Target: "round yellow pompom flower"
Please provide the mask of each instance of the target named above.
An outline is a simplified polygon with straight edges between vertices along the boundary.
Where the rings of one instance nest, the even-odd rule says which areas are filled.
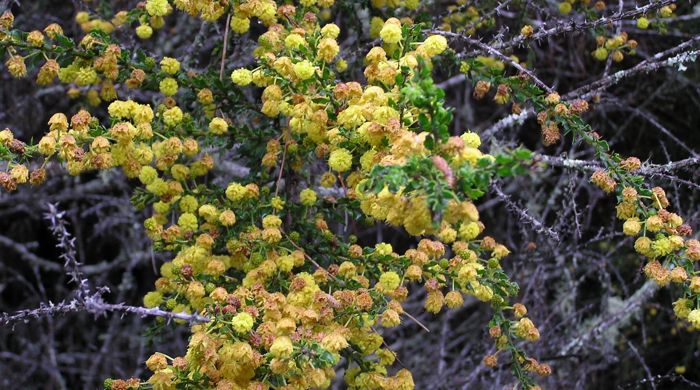
[[[245,312],[243,312],[238,314],[231,319],[231,324],[235,331],[239,333],[248,333],[252,329],[254,324],[254,320],[252,316]]]
[[[636,236],[639,232],[641,229],[641,224],[636,217],[631,219],[628,219],[623,225],[623,233],[628,236]]]
[[[166,125],[172,127],[177,125],[181,122],[183,118],[183,114],[180,108],[176,106],[171,108],[167,110],[163,113],[163,120]]]
[[[687,319],[691,324],[692,325],[697,328],[700,328],[700,309],[695,309],[689,312]]]
[[[166,16],[169,10],[169,5],[167,0],[148,0],[146,3],[145,8],[149,15],[154,16]]]
[[[636,24],[639,29],[646,29],[649,27],[649,23],[650,24],[648,19],[644,17],[639,17],[641,18],[637,19]]]
[[[188,232],[197,230],[198,226],[198,222],[196,216],[190,213],[183,213],[178,219],[178,224],[183,231]]]
[[[570,13],[572,11],[572,7],[571,3],[564,1],[566,2],[563,2],[559,3],[559,9],[560,13],[565,14],[565,15]]]
[[[178,84],[175,79],[170,77],[166,77],[160,82],[159,86],[160,92],[167,96],[173,96],[177,94],[178,88]]]
[[[284,41],[285,43],[285,47],[289,49],[297,49],[305,45],[306,41],[305,40],[301,35],[294,33],[292,33],[287,36]]]
[[[237,202],[241,201],[246,197],[247,193],[247,189],[239,183],[230,183],[225,192],[227,198],[232,201]]]
[[[145,295],[143,299],[144,305],[147,308],[153,308],[158,306],[162,303],[163,299],[163,297],[161,293],[157,291],[151,291]]]
[[[326,25],[321,29],[321,33],[323,37],[331,38],[335,39],[339,36],[340,30],[338,26],[335,24],[331,23]]]
[[[222,118],[217,117],[212,119],[209,125],[209,130],[212,134],[217,135],[222,135],[226,133],[228,129],[228,123]]]
[[[464,141],[465,145],[474,148],[479,148],[481,144],[481,140],[478,134],[477,134],[473,132],[469,131],[461,135],[462,140]]]
[[[176,74],[180,69],[180,63],[177,59],[169,57],[165,57],[160,61],[161,69],[166,73],[172,75]]]
[[[448,47],[446,38],[440,35],[433,35],[428,37],[423,44],[424,49],[429,56],[435,56],[440,54],[444,52]]]
[[[379,284],[384,291],[393,291],[399,287],[401,281],[399,276],[396,272],[390,271],[382,274],[379,279]]]
[[[270,348],[270,352],[274,357],[283,358],[287,358],[291,356],[293,352],[293,346],[292,342],[290,338],[286,336],[282,336],[275,339]]]
[[[234,225],[236,222],[236,218],[235,213],[231,210],[226,209],[219,216],[219,222],[224,226],[228,227]]]
[[[231,27],[233,31],[239,34],[242,34],[248,31],[250,27],[250,20],[247,18],[242,18],[236,17],[234,16],[231,20]]]
[[[594,58],[599,61],[604,61],[607,59],[608,55],[608,50],[603,47],[599,47],[592,53]]]
[[[389,18],[384,24],[380,32],[380,36],[385,43],[397,43],[401,40],[402,36],[401,24],[397,19],[393,18]]]
[[[311,189],[308,188],[303,190],[300,193],[300,200],[303,205],[309,207],[307,206],[312,206],[316,203],[317,199],[317,196],[315,191]]]
[[[250,70],[241,68],[242,69],[237,69],[232,72],[231,77],[232,81],[236,84],[240,86],[246,86],[252,82],[252,74]]]
[[[148,25],[140,25],[135,29],[137,36],[141,39],[148,39],[152,36],[153,32],[153,29]]]
[[[352,166],[352,154],[348,150],[343,148],[339,148],[331,152],[328,162],[331,169],[340,173],[348,171]]]
[[[157,172],[153,167],[146,165],[141,168],[139,175],[139,179],[143,184],[147,185],[151,183],[157,178],[158,178],[158,174]]]
[[[297,63],[293,65],[294,72],[301,80],[305,80],[311,78],[315,72],[315,68],[309,61],[305,60]]]

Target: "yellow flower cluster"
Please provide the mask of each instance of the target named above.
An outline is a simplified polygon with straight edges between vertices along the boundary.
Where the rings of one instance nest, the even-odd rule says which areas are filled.
[[[143,300],[146,307],[208,316],[210,322],[192,326],[192,335],[185,355],[173,359],[157,352],[145,362],[153,374],[147,382],[156,390],[190,386],[221,389],[328,388],[342,356],[348,363],[344,378],[351,389],[413,389],[411,373],[404,369],[389,375],[395,356],[386,346],[376,326],[395,327],[409,317],[402,308],[410,283],[421,283],[427,292],[424,309],[432,313],[462,306],[465,294],[493,305],[498,323],[489,329],[499,352],[484,359],[486,366],[496,366],[498,353],[512,348],[514,338],[535,342],[541,335],[522,304],[507,306],[507,299],[518,292],[505,279],[500,263],[510,250],[487,235],[475,204],[465,195],[445,202],[438,214],[425,191],[390,185],[369,188],[377,168],[403,168],[413,161],[427,161],[442,183],[454,190],[456,173],[494,159],[479,150],[482,139],[473,131],[439,140],[419,123],[433,113],[413,104],[406,91],[423,66],[430,70],[433,59],[448,50],[447,40],[438,34],[416,40],[414,23],[409,17],[371,18],[369,35],[382,43],[369,49],[364,58],[364,84],[356,81],[337,82],[348,65],[339,48],[340,27],[327,21],[335,0],[300,0],[297,4],[270,0],[146,0],[131,12],[121,11],[108,21],[80,11],[74,19],[84,32],[110,33],[126,23],[138,23],[134,33],[145,40],[165,25],[165,17],[178,10],[211,22],[230,14],[230,29],[239,35],[248,32],[253,21],[262,23],[253,67],[234,69],[224,87],[194,88],[196,75],[174,58],[146,58],[141,65],[128,63],[120,45],[104,42],[101,34],[88,34],[62,59],[54,49],[64,29],[55,24],[25,34],[21,45],[32,54],[44,53],[46,60],[37,73],[37,84],[48,85],[56,79],[71,86],[69,97],[84,95],[91,106],[107,103],[108,126],[83,109],[70,116],[58,112],[48,121],[49,131],[36,145],[25,145],[9,129],[0,131],[0,144],[9,154],[61,159],[70,174],[117,167],[143,185],[139,200],[153,209],[144,226],[156,249],[173,252],[172,260],[163,264],[155,288]],[[619,195],[618,213],[624,234],[635,238],[634,249],[648,260],[643,272],[658,283],[684,285],[684,296],[673,303],[675,314],[700,330],[700,280],[693,268],[700,259],[700,244],[680,216],[667,210],[669,202],[662,188],[630,187],[620,174],[640,169],[640,160],[632,158],[621,161],[618,168],[594,172],[590,180],[605,192]],[[262,88],[261,106],[255,120],[272,118],[274,134],[261,142],[260,173],[220,188],[203,179],[213,168],[214,158],[199,149],[240,133],[235,115],[217,108],[231,90]],[[380,221],[402,228],[419,243],[400,255],[387,242],[364,248],[332,232],[325,206],[339,207],[337,198],[315,190],[318,186],[335,188],[363,213],[367,222]],[[588,110],[586,101],[562,102],[557,93],[544,97],[545,109],[537,115],[545,145],[555,144],[561,136],[556,119]],[[439,28],[469,35],[495,22],[465,0],[456,0]],[[44,163],[37,169],[24,159],[15,159],[0,176],[0,184],[9,191],[24,183],[39,184],[45,179]],[[634,53],[637,43],[623,34],[596,37],[595,59],[622,61],[625,53]],[[371,5],[386,16],[420,8],[418,0],[371,0]],[[131,89],[148,88],[161,92],[155,105],[120,99],[116,85]],[[24,53],[10,44],[4,66],[14,78],[28,75]],[[519,355],[513,362],[538,375],[549,375],[549,366]],[[495,103],[506,104],[512,99],[513,87],[502,83],[495,85]],[[505,63],[492,57],[476,57],[477,62],[494,71],[502,71]],[[473,96],[482,98],[493,88],[489,80],[479,80]],[[0,30],[11,30],[15,19],[10,12],[0,15]],[[305,171],[322,166],[329,169],[319,178],[309,178]],[[120,381],[114,388],[138,387],[139,381]],[[571,13],[574,0],[561,2],[560,12]],[[675,8],[667,5],[657,13],[668,18]],[[279,170],[273,186],[265,180],[273,169]],[[535,30],[524,25],[520,35],[528,38]],[[186,96],[195,96],[200,106],[193,109]],[[636,24],[647,29],[649,21],[642,17]],[[305,244],[321,243],[307,254]],[[0,31],[0,42],[11,38]],[[504,315],[512,310],[512,322]],[[239,142],[258,142],[244,137]]]
[[[478,29],[488,28],[493,25],[494,19],[490,17],[484,17],[478,8],[474,5],[467,6],[467,0],[458,0],[447,7],[448,13],[442,18],[442,22],[439,26],[440,30],[445,31],[449,31],[471,35],[475,34]]]
[[[690,297],[700,295],[700,278],[688,274],[688,270],[692,270],[696,262],[700,261],[700,241],[689,237],[693,231],[678,214],[668,211],[669,203],[665,191],[659,186],[644,191],[649,193],[642,196],[636,187],[626,186],[618,190],[617,217],[624,220],[622,228],[624,235],[635,237],[634,250],[649,260],[644,267],[645,276],[663,286],[672,283],[687,286],[685,296],[674,302],[674,312],[678,318],[687,320],[695,329],[700,329],[700,309],[693,307]],[[613,192],[617,187],[617,183],[608,172],[596,171],[590,180],[607,192]],[[637,171],[641,165],[641,161],[633,156],[619,162],[620,174]]]

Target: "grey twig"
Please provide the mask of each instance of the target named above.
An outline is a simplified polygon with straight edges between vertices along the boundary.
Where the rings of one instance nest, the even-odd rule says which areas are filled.
[[[510,211],[521,219],[521,220],[526,222],[535,228],[537,232],[543,233],[553,240],[559,242],[560,238],[558,233],[552,229],[548,227],[542,222],[538,220],[529,214],[526,209],[522,208],[512,201],[510,196],[504,193],[497,183],[495,183],[490,186],[500,200],[504,202],[509,210]]]
[[[77,254],[75,246],[75,239],[68,230],[66,221],[64,219],[65,215],[65,211],[59,211],[55,204],[47,203],[48,211],[45,215],[45,219],[50,223],[51,230],[54,236],[60,242],[56,245],[61,251],[60,258],[64,260],[64,268],[66,272],[71,278],[71,282],[75,282],[78,286],[77,293],[77,298],[82,299],[86,297],[89,292],[88,281],[81,269],[81,265],[77,259]]]
[[[169,312],[156,308],[149,308],[126,305],[122,303],[116,304],[107,303],[101,298],[106,289],[102,289],[97,292],[89,295],[81,301],[76,299],[69,301],[65,301],[55,304],[51,302],[47,304],[43,303],[37,308],[20,310],[13,313],[2,313],[0,316],[0,325],[5,326],[14,324],[20,322],[27,322],[34,319],[61,314],[83,312],[87,312],[99,316],[104,315],[109,312],[118,312],[135,314],[142,317],[161,317],[171,320],[181,320],[193,323],[211,321],[208,317],[199,314],[177,313]]]

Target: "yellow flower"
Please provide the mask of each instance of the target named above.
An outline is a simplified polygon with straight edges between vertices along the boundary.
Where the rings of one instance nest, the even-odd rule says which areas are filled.
[[[559,4],[559,9],[560,13],[565,14],[565,15],[570,13],[572,11],[572,7],[571,3],[565,1],[560,3]]]
[[[248,31],[250,27],[250,21],[248,18],[242,17],[244,18],[234,16],[231,20],[231,29],[235,32],[239,34],[242,34]]]
[[[177,125],[182,121],[183,117],[183,113],[179,107],[175,106],[167,110],[163,114],[163,120],[166,125],[170,127],[173,127]]]
[[[190,213],[183,213],[178,219],[178,224],[183,231],[187,232],[191,232],[197,230],[198,224],[196,216]]]
[[[245,312],[239,313],[231,319],[231,324],[234,330],[239,333],[242,334],[248,333],[254,326],[254,318],[249,314]]]
[[[479,148],[481,145],[481,140],[478,134],[475,133],[470,131],[468,131],[461,135],[461,139],[464,141],[465,145],[470,147],[473,148]]]
[[[439,35],[432,35],[427,38],[424,42],[422,46],[426,53],[427,54],[432,57],[440,54],[444,52],[448,47],[446,37]]]
[[[436,314],[440,312],[444,304],[444,297],[443,293],[439,290],[428,293],[424,306],[426,310],[431,313]]]
[[[477,222],[470,222],[468,223],[464,223],[460,226],[459,231],[459,235],[461,239],[468,240],[472,240],[478,236],[480,232],[480,228]]]
[[[247,69],[241,68],[242,69],[237,69],[232,72],[231,76],[232,82],[240,86],[245,86],[249,85],[252,81],[252,75],[251,71]]]
[[[166,369],[155,373],[149,378],[147,382],[151,385],[154,390],[168,390],[176,388],[173,382],[174,375],[172,370]]]
[[[530,319],[526,317],[519,320],[513,327],[515,335],[519,337],[529,341],[536,341],[539,339],[540,335],[538,330]]]
[[[522,27],[520,31],[521,35],[525,37],[530,37],[534,32],[534,28],[530,25],[526,25]]]
[[[148,105],[143,105],[139,104],[134,106],[132,112],[132,116],[134,121],[137,125],[146,124],[150,124],[154,118],[154,114],[152,108]]]
[[[135,29],[137,36],[141,39],[148,39],[152,36],[153,32],[153,29],[148,25],[143,24],[139,26]]]
[[[83,11],[76,13],[75,19],[76,23],[81,24],[85,23],[89,21],[89,16],[88,12]]]
[[[420,5],[420,0],[406,0],[405,3],[405,7],[410,10],[417,10]]]
[[[356,105],[351,105],[341,112],[339,114],[337,120],[338,124],[347,128],[354,128],[361,125],[365,122],[365,118],[362,112],[362,106]]]
[[[346,338],[341,334],[337,332],[329,332],[321,341],[321,345],[327,350],[334,353],[338,352],[348,347],[349,345]]]
[[[0,144],[8,145],[10,143],[14,140],[14,136],[11,130],[7,128],[1,131],[0,132]]]
[[[681,298],[673,302],[673,307],[674,313],[678,318],[683,319],[687,318],[691,311],[692,303],[689,299]]]
[[[266,228],[277,228],[281,226],[282,222],[280,218],[278,216],[274,215],[266,215],[263,219],[263,227]]]
[[[270,352],[272,356],[279,358],[287,358],[291,356],[293,352],[293,346],[292,342],[290,338],[286,336],[276,337],[270,348]]]
[[[623,233],[628,236],[636,236],[639,232],[641,229],[641,224],[638,220],[637,218],[631,218],[626,221],[623,225]]]
[[[165,77],[159,84],[159,88],[161,93],[162,93],[166,96],[174,96],[178,91],[178,84],[175,79],[170,77]]]
[[[667,18],[671,16],[673,12],[673,10],[668,6],[663,6],[659,11],[659,15],[665,18]]]
[[[667,238],[660,238],[652,242],[652,251],[655,256],[665,256],[669,254],[673,251],[673,247],[671,241]]]
[[[76,73],[74,82],[79,86],[85,86],[93,84],[97,81],[97,74],[94,68],[90,67],[81,67]]]
[[[648,19],[644,17],[641,17],[637,19],[636,24],[638,28],[642,29],[646,29],[649,27],[649,23],[650,24]]]
[[[180,63],[177,59],[169,57],[165,57],[161,60],[160,65],[162,70],[166,73],[172,75],[176,74],[180,69]]]
[[[331,62],[339,52],[339,47],[335,39],[331,38],[325,38],[320,41],[318,48],[318,53],[320,58],[327,62]]]
[[[225,192],[228,199],[235,202],[239,202],[245,198],[248,192],[246,188],[240,184],[236,183],[230,183]]]
[[[43,46],[44,42],[44,35],[39,31],[36,30],[29,33],[26,39],[28,43],[32,46],[36,47],[40,47]]]
[[[153,167],[146,165],[141,168],[139,175],[139,179],[143,184],[147,185],[151,183],[156,179],[158,178],[158,174],[157,172]]]
[[[700,309],[695,309],[691,311],[690,312],[687,318],[691,325],[692,325],[697,328],[700,328]]]
[[[596,60],[600,61],[604,61],[607,59],[608,55],[608,50],[603,47],[599,47],[593,52],[593,56]]]
[[[19,164],[21,165],[15,165],[10,171],[10,175],[18,184],[22,184],[27,182],[29,177],[29,173],[27,168],[25,165]]]
[[[652,240],[647,237],[642,236],[644,237],[639,237],[635,242],[634,247],[637,252],[648,257],[650,257],[653,253],[651,250],[652,244]]]
[[[351,169],[352,165],[352,154],[348,150],[343,148],[339,148],[331,152],[328,162],[330,168],[340,173],[345,172]]]
[[[653,232],[657,232],[663,228],[664,223],[662,219],[658,216],[657,215],[653,215],[653,216],[648,217],[645,224],[648,231]]]
[[[145,295],[143,299],[144,305],[145,307],[149,308],[153,308],[158,306],[162,303],[163,299],[163,294],[157,291],[151,291]]]
[[[457,291],[451,291],[446,294],[445,299],[445,303],[448,308],[453,309],[461,307],[464,303],[464,301],[463,297],[461,293]]]
[[[295,261],[293,257],[291,256],[281,256],[276,259],[276,264],[279,270],[284,272],[288,272],[292,270],[294,266]]]
[[[392,271],[389,271],[382,274],[379,279],[378,283],[382,290],[388,292],[393,291],[399,287],[401,280],[398,274]]]
[[[37,78],[37,84],[43,86],[52,83],[55,78],[60,70],[59,64],[54,60],[50,59],[41,67],[38,73]]]
[[[308,60],[303,60],[293,65],[294,72],[299,79],[304,80],[311,78],[315,72],[315,68]]]
[[[301,35],[294,33],[288,35],[285,39],[284,44],[285,42],[285,47],[289,49],[298,49],[306,44],[306,41]]]
[[[134,104],[130,101],[113,101],[108,107],[108,112],[111,118],[120,119],[127,118],[131,116],[134,109]]]
[[[393,251],[392,245],[388,243],[379,243],[375,245],[375,251],[378,255],[383,256],[389,255],[394,252]]]
[[[395,327],[399,325],[401,321],[400,318],[399,313],[392,309],[388,309],[381,315],[381,326],[388,328]]]
[[[154,16],[163,16],[167,15],[170,7],[167,0],[147,0],[145,8],[149,15]]]
[[[215,117],[217,118],[213,118],[209,124],[209,130],[212,134],[217,135],[222,135],[226,133],[228,129],[228,124],[223,118]]]
[[[190,195],[183,196],[180,200],[178,205],[181,211],[187,213],[194,213],[197,209],[199,206],[198,202],[194,196]]]
[[[383,28],[384,22],[380,17],[375,16],[371,18],[370,23],[370,38],[371,38],[375,39],[379,37],[380,32]]]
[[[383,41],[390,44],[397,43],[401,41],[402,35],[401,25],[399,20],[395,18],[389,18],[384,24],[379,34]]]
[[[339,35],[340,31],[339,27],[336,24],[330,23],[328,24],[327,24],[321,29],[321,33],[323,37],[336,39]]]
[[[45,156],[49,156],[55,153],[56,147],[56,141],[53,137],[45,136],[40,139],[38,146],[38,149],[41,154]]]
[[[308,207],[312,206],[316,203],[317,199],[317,197],[316,193],[313,189],[307,188],[300,192],[300,200],[303,205]]]
[[[146,361],[146,365],[151,371],[156,372],[167,368],[168,364],[165,355],[157,352],[150,356]]]

